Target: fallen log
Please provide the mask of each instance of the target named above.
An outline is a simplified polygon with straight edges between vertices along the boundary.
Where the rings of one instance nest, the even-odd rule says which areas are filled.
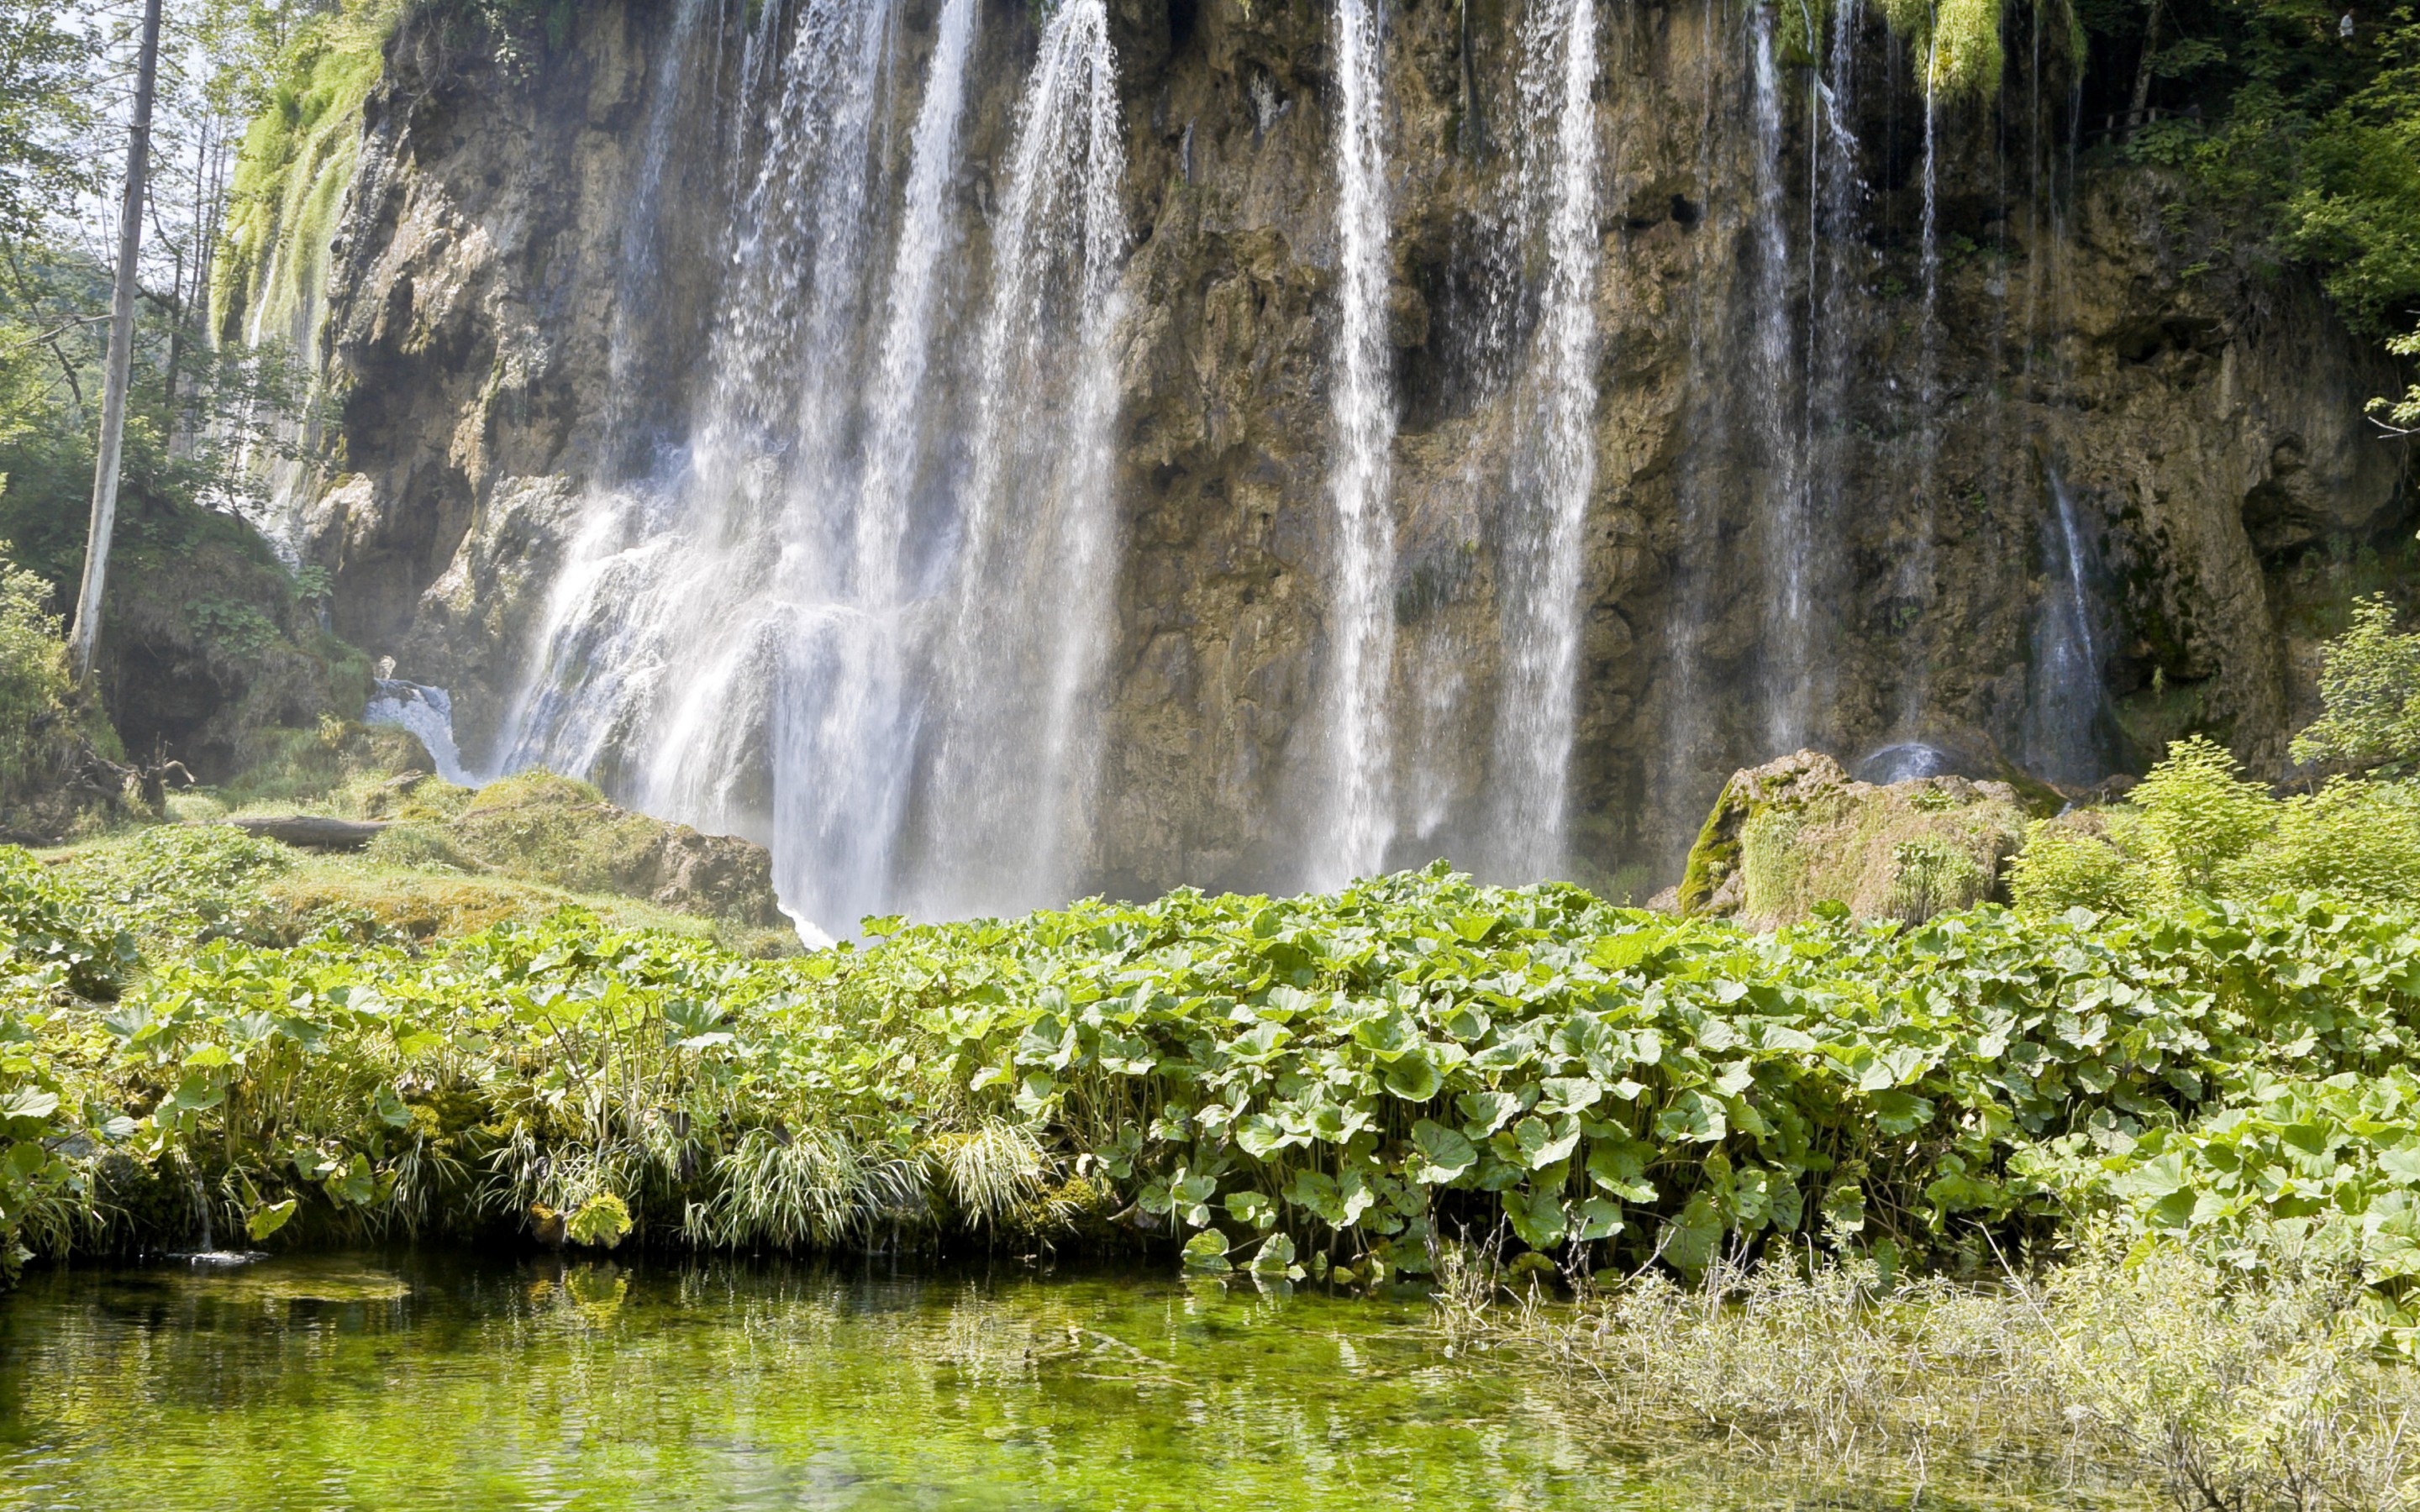
[[[387,821],[361,821],[309,815],[233,818],[223,822],[252,835],[297,847],[329,850],[359,850],[388,826]]]

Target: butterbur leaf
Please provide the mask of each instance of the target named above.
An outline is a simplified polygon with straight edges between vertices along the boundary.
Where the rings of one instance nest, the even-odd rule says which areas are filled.
[[[1931,1120],[1933,1115],[1933,1104],[1928,1100],[1908,1091],[1894,1088],[1869,1094],[1867,1100],[1878,1125],[1885,1133],[1896,1135],[1908,1134]]]
[[[1538,1113],[1550,1116],[1564,1113],[1584,1113],[1593,1108],[1605,1090],[1592,1077],[1549,1077],[1541,1082],[1542,1093],[1537,1108]]]
[[[1295,1263],[1295,1252],[1293,1241],[1284,1233],[1276,1233],[1265,1240],[1252,1257],[1249,1269],[1256,1274],[1280,1275],[1286,1274]]]
[[[1593,1144],[1586,1165],[1592,1181],[1602,1190],[1628,1201],[1644,1205],[1656,1201],[1656,1188],[1645,1179],[1645,1148],[1599,1140]]]
[[[1522,1099],[1510,1092],[1492,1091],[1461,1095],[1455,1103],[1465,1120],[1464,1131],[1471,1139],[1483,1139],[1522,1111]]]
[[[1276,1208],[1268,1197],[1257,1191],[1243,1191],[1231,1194],[1225,1198],[1224,1205],[1231,1215],[1258,1228],[1266,1229],[1275,1223]]]
[[[401,1128],[410,1126],[412,1120],[412,1111],[401,1099],[392,1087],[380,1086],[375,1096],[375,1108],[380,1119],[391,1126]]]
[[[1353,1030],[1355,1040],[1383,1062],[1391,1062],[1419,1047],[1421,1040],[1407,1015],[1398,1008],[1358,1023]]]
[[[1665,1260],[1692,1278],[1701,1273],[1714,1257],[1723,1231],[1721,1217],[1712,1199],[1702,1192],[1692,1198],[1677,1221],[1666,1225],[1658,1239]]]
[[[256,1242],[265,1241],[283,1227],[293,1217],[298,1206],[297,1199],[289,1198],[281,1202],[262,1207],[252,1213],[247,1219],[246,1229],[251,1239]]]
[[[1205,1228],[1187,1241],[1183,1253],[1183,1266],[1187,1271],[1209,1273],[1224,1273],[1233,1270],[1228,1257],[1228,1242],[1224,1234],[1213,1228]]]
[[[1591,1196],[1583,1200],[1572,1215],[1571,1238],[1588,1242],[1611,1238],[1622,1230],[1621,1206],[1606,1198]]]
[[[1505,1211],[1521,1242],[1533,1250],[1543,1250],[1563,1240],[1567,1227],[1567,1216],[1559,1195],[1550,1191],[1509,1193],[1505,1200]]]
[[[47,1119],[54,1113],[59,1104],[57,1094],[34,1087],[22,1087],[0,1099],[0,1119]]]
[[[1665,1138],[1683,1142],[1714,1142],[1721,1140],[1729,1131],[1724,1110],[1714,1099],[1695,1089],[1684,1089],[1675,1095],[1672,1103],[1656,1118],[1656,1131]]]
[[[1476,1164],[1479,1152],[1463,1134],[1425,1118],[1416,1122],[1413,1132],[1414,1159],[1407,1173],[1416,1181],[1425,1185],[1446,1185]]]
[[[1518,1150],[1521,1163],[1526,1168],[1534,1171],[1566,1159],[1580,1138],[1576,1118],[1566,1117],[1556,1126],[1540,1118],[1530,1117],[1520,1120],[1512,1130],[1513,1142]]]
[[[1265,1159],[1299,1140],[1290,1135],[1273,1119],[1262,1114],[1253,1114],[1237,1120],[1233,1127],[1236,1142],[1247,1153],[1257,1159]]]
[[[1442,1087],[1443,1078],[1437,1068],[1423,1055],[1406,1054],[1388,1067],[1384,1079],[1387,1090],[1398,1098],[1417,1103],[1425,1102],[1435,1097]]]
[[[1287,1201],[1312,1213],[1332,1227],[1345,1227],[1343,1203],[1336,1180],[1325,1173],[1310,1170],[1300,1170],[1295,1173],[1284,1195]]]

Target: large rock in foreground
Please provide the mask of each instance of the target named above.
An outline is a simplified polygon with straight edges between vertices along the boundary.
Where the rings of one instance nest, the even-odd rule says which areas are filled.
[[[1919,921],[1940,912],[1968,906],[1999,894],[2005,863],[2022,845],[2026,816],[2015,788],[2004,782],[1935,776],[1880,785],[1852,779],[1833,757],[1802,749],[1730,778],[1691,850],[1676,901],[1683,913],[1733,917],[1763,928],[1805,919],[1822,902],[1838,901],[1860,918]]]

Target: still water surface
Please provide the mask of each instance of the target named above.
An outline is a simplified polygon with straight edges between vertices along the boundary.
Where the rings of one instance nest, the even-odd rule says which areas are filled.
[[[918,1276],[754,1265],[564,1265],[392,1255],[281,1258],[229,1273],[155,1268],[36,1273],[0,1304],[0,1508],[308,1510],[312,1509],[1171,1508],[1536,1509],[1707,1506],[1706,1488],[1658,1487],[1643,1463],[1567,1417],[1544,1383],[1499,1355],[1448,1356],[1419,1300],[1380,1301],[1148,1277],[952,1273]]]

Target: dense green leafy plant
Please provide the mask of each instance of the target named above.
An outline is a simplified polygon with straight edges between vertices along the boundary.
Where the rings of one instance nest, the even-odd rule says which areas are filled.
[[[2225,897],[2246,900],[2304,892],[2395,905],[2420,894],[2420,784],[2338,777],[2319,791],[2278,799],[2237,776],[2231,758],[2218,746],[2199,737],[2179,744],[2133,793],[2129,806],[2093,815],[2081,825],[2071,818],[2036,822],[2011,869],[2012,892],[2021,910],[2050,915],[2076,905],[2104,911],[2167,907],[2183,898]]]
[[[535,1224],[542,1235],[621,1203],[637,1235],[709,1245],[838,1246],[884,1233],[1066,1232],[1110,1217],[1208,1263],[1344,1264],[1361,1274],[1424,1270],[1442,1234],[1497,1230],[1568,1258],[1697,1269],[1782,1235],[1946,1255],[1981,1225],[2018,1234],[2065,1220],[2071,1197],[2019,1157],[2081,1128],[2137,1138],[2189,1119],[2243,1070],[2380,1072],[2410,1056],[2420,995],[2420,939],[2397,917],[2216,905],[2157,919],[2029,918],[1991,908],[1908,928],[1826,918],[1770,935],[1612,908],[1573,887],[1484,888],[1440,870],[1369,881],[1340,895],[1277,900],[1176,893],[1146,906],[1089,903],[1013,921],[876,928],[878,944],[751,963],[692,939],[612,933],[576,913],[539,927],[501,927],[433,955],[326,938],[279,951],[222,940],[167,956],[103,1018],[101,1043],[50,1062],[91,1136],[155,1169],[194,1168],[221,1222],[294,1235]]]
[[[127,983],[136,962],[134,942],[116,921],[62,886],[19,848],[0,846],[0,939],[8,943],[8,955],[0,964],[8,975],[40,974],[45,985],[54,985],[87,999],[113,999]]]
[[[2137,833],[2154,874],[2166,887],[2206,895],[2213,890],[2222,868],[2242,856],[2269,831],[2273,819],[2271,797],[2261,786],[2240,779],[2233,755],[2207,736],[2196,734],[2173,744],[2167,755],[2129,795],[2142,812]]]
[[[2382,594],[2373,594],[2356,603],[2352,626],[2323,647],[2320,683],[2323,715],[2296,736],[2290,751],[2297,762],[2335,764],[2366,768],[2420,758],[2420,634],[2397,634],[2394,611]]]
[[[70,684],[61,654],[62,630],[57,617],[47,611],[50,585],[39,576],[13,563],[8,544],[0,541],[0,797],[4,797],[13,779],[45,766],[45,744],[67,723]]]

